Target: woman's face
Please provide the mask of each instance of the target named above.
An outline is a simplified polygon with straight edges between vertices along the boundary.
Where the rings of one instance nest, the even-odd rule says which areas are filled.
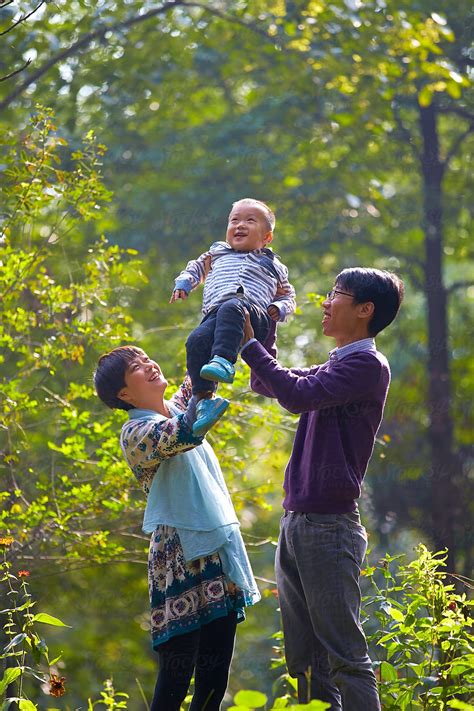
[[[125,374],[125,387],[118,394],[120,398],[137,407],[143,408],[152,407],[156,401],[157,397],[162,398],[167,386],[167,381],[164,377],[159,366],[155,361],[151,360],[147,354],[143,353],[136,356],[130,363]]]

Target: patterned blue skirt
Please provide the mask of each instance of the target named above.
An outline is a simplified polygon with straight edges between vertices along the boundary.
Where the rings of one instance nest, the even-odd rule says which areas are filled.
[[[151,536],[148,560],[148,579],[151,608],[151,630],[154,649],[174,636],[190,632],[215,619],[227,615],[230,610],[237,611],[237,622],[245,619],[244,607],[253,604],[249,594],[239,589],[228,580],[223,572],[220,558],[218,553],[187,562],[184,557],[178,533],[174,527],[160,524]]]

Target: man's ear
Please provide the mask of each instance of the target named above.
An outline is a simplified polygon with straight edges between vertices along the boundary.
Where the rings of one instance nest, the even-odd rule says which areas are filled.
[[[358,305],[359,308],[358,313],[358,318],[371,319],[374,313],[375,308],[374,303],[369,301]]]
[[[274,232],[270,231],[266,233],[264,240],[265,244],[269,244],[272,242],[273,238],[273,233]]]

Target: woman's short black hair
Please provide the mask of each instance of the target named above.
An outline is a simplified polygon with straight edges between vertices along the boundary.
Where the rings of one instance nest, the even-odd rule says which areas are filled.
[[[100,356],[97,367],[93,377],[95,388],[98,396],[109,408],[128,410],[133,409],[133,405],[125,402],[118,397],[118,393],[126,386],[125,379],[126,372],[131,362],[138,356],[144,355],[144,351],[136,346],[125,346],[114,349],[110,352]]]
[[[383,270],[356,267],[345,269],[338,274],[335,281],[336,286],[353,294],[355,303],[373,302],[374,306],[374,312],[368,327],[370,336],[374,337],[395,319],[404,296],[404,283],[395,273]]]

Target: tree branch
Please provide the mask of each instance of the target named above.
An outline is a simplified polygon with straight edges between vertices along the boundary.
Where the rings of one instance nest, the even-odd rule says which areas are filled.
[[[458,106],[437,106],[438,113],[446,114],[453,113],[474,123],[474,113],[472,113],[466,109]]]
[[[472,280],[460,280],[462,281],[455,282],[445,289],[448,295],[452,294],[455,290],[462,288],[468,288],[474,286],[474,281]]]
[[[253,25],[248,24],[236,17],[226,15],[220,11],[206,6],[198,2],[189,2],[177,0],[170,0],[160,7],[152,9],[145,13],[111,25],[105,25],[96,30],[89,32],[68,48],[59,52],[35,71],[18,86],[4,99],[0,103],[0,111],[8,107],[21,93],[45,74],[58,63],[74,55],[82,49],[86,47],[95,39],[103,39],[106,33],[126,29],[155,17],[177,7],[198,8],[222,19],[234,22],[261,35],[274,43],[274,39],[263,30]]]
[[[46,0],[42,0],[31,12],[26,15],[22,16],[8,28],[0,33],[0,37],[4,35],[11,31],[20,24],[26,21],[30,17],[37,12],[38,9],[43,5],[44,5]],[[1,9],[5,6],[1,6],[0,9]]]
[[[28,67],[32,60],[28,59],[23,66],[7,75],[0,77],[0,82],[4,81],[20,73],[25,69]]]
[[[380,244],[369,239],[365,240],[359,237],[358,236],[359,242],[375,250],[383,257],[394,257],[402,263],[404,272],[408,275],[414,286],[422,292],[424,289],[424,284],[421,275],[417,274],[417,269],[422,272],[424,268],[424,264],[423,260],[416,256],[411,254],[405,254],[396,250],[391,245],[388,249],[386,244]]]
[[[470,133],[474,132],[474,119],[473,122],[465,131],[458,135],[456,139],[453,142],[449,150],[443,163],[444,170],[447,168],[451,160],[456,153],[465,139]]]
[[[246,22],[235,16],[231,16],[227,15],[221,11],[197,2],[188,2],[183,0],[182,6],[193,7],[197,7],[208,13],[226,21],[232,22],[252,31],[261,36],[268,41],[271,41],[274,45],[277,39],[271,36],[264,30],[253,24],[246,23]]]
[[[96,30],[88,33],[68,48],[59,52],[34,72],[0,103],[0,110],[2,110],[10,105],[10,103],[26,89],[44,75],[51,67],[75,54],[83,48],[89,45],[95,39],[103,38],[107,32],[129,27],[166,11],[171,8],[183,4],[171,0],[164,5],[141,15],[110,26],[103,26]]]

